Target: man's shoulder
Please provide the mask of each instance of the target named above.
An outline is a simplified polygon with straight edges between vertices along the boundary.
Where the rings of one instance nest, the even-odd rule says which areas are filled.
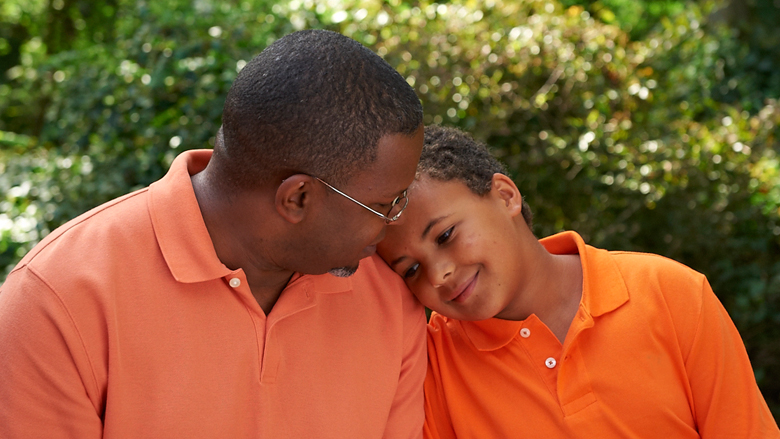
[[[75,267],[82,261],[96,255],[102,247],[122,245],[116,241],[138,242],[144,230],[151,231],[147,203],[147,187],[102,204],[70,220],[50,233],[29,252],[22,259],[12,272],[30,265],[45,267],[51,263],[66,262]]]
[[[422,325],[424,325],[424,309],[417,299],[411,293],[399,275],[392,271],[382,259],[376,254],[361,260],[358,270],[351,276],[344,279],[349,281],[350,287],[354,294],[354,299],[367,309],[373,309],[387,316],[394,315],[401,316],[405,319],[412,317],[416,320],[422,315]]]
[[[365,285],[378,290],[390,290],[401,291],[410,294],[401,277],[392,270],[377,254],[371,256],[363,259],[360,262],[359,268],[351,278],[360,286]]]

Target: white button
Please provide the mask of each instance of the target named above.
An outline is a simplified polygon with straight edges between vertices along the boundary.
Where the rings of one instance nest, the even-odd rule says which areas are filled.
[[[238,278],[231,278],[229,281],[229,285],[234,288],[236,288],[240,286],[241,284],[241,280]]]
[[[528,338],[530,335],[530,330],[527,328],[522,328],[520,331],[520,333],[521,337],[526,338]]]
[[[546,367],[547,367],[551,369],[555,367],[557,363],[555,359],[551,357],[550,357],[546,359],[545,363]]]

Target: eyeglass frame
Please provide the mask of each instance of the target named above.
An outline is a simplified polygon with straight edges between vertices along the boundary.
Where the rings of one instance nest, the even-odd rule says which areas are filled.
[[[398,213],[392,217],[390,217],[362,203],[336,188],[318,177],[313,177],[338,194],[346,198],[383,219],[387,225],[398,220],[408,205],[409,199],[407,193],[407,189],[403,191],[400,196],[396,197],[391,204],[389,212],[393,210],[393,208],[401,202],[401,200],[405,200],[405,202]]]

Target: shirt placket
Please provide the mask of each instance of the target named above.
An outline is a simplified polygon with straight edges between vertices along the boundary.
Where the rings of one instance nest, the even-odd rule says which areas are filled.
[[[538,318],[528,318],[524,323],[518,334],[518,338],[522,346],[528,355],[533,367],[541,378],[551,395],[558,401],[557,384],[557,379],[562,348],[561,344],[552,332]]]
[[[591,385],[590,379],[580,347],[582,332],[593,326],[593,319],[581,305],[573,321],[562,350],[563,358],[561,362],[558,374],[558,396],[564,416],[570,416],[584,409],[596,401]]]
[[[285,289],[269,315],[265,321],[262,360],[260,380],[262,384],[272,384],[276,382],[283,351],[282,346],[285,340],[283,331],[286,320],[299,313],[315,306],[314,294],[309,289],[309,282],[301,280],[293,283]]]
[[[232,291],[242,299],[254,327],[256,340],[258,364],[258,374],[257,378],[261,384],[273,384],[276,380],[278,370],[281,359],[280,348],[280,337],[278,329],[279,322],[301,311],[315,306],[311,293],[307,290],[305,281],[297,280],[285,288],[269,316],[266,316],[252,294],[243,271],[238,269],[223,278]]]

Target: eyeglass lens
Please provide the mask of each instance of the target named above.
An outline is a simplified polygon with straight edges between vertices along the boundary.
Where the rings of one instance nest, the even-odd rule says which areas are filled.
[[[402,212],[405,208],[408,202],[407,196],[405,192],[394,201],[389,211],[386,215],[389,218],[394,218]]]

